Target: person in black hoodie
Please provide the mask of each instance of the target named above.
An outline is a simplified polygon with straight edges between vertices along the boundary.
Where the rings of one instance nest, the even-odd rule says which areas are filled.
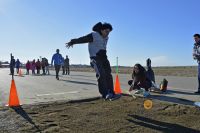
[[[74,44],[87,43],[88,43],[89,52],[91,61],[91,65],[94,69],[96,73],[96,76],[98,81],[98,85],[99,91],[102,96],[105,100],[109,99],[110,100],[117,98],[115,97],[120,97],[119,95],[115,95],[113,88],[113,78],[111,74],[111,69],[109,60],[107,58],[107,45],[108,37],[109,33],[113,30],[112,25],[108,23],[102,23],[100,22],[95,25],[92,27],[93,32],[85,36],[75,39],[70,39],[72,40],[65,44],[68,48],[73,46]]]
[[[154,72],[152,69],[151,65],[151,61],[149,57],[146,62],[147,62],[147,69],[146,74],[147,78],[155,83],[155,79]]]
[[[14,76],[14,70],[16,62],[15,63],[14,55],[13,57],[11,53],[11,58],[9,66],[10,68],[10,76],[11,74],[13,79]]]

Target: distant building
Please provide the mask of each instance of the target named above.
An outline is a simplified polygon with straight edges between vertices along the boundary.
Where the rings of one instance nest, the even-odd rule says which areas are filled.
[[[9,68],[9,62],[8,61],[2,62],[4,61],[0,61],[0,68]]]

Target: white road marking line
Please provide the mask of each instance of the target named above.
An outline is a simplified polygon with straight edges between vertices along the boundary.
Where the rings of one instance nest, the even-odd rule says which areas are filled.
[[[79,93],[79,91],[69,91],[71,92],[66,92],[56,93],[42,94],[38,94],[35,96],[41,97],[39,96],[44,96],[55,95],[59,95],[68,94],[72,94]]]

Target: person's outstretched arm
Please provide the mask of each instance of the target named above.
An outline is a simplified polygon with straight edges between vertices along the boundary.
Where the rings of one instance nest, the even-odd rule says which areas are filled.
[[[91,33],[87,35],[79,38],[73,39],[71,39],[71,41],[67,43],[66,42],[66,47],[69,48],[69,47],[75,45],[73,44],[77,44],[86,43],[93,42],[93,38],[92,33]]]

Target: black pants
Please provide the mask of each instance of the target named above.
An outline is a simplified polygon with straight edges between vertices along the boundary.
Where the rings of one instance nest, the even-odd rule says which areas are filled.
[[[57,78],[59,78],[59,73],[61,65],[55,65],[56,77]]]
[[[65,72],[65,68],[66,67],[62,66],[63,74],[64,76]]]
[[[107,58],[99,59],[98,59],[94,57],[92,58],[91,59],[91,66],[95,69],[96,75],[98,81],[98,85],[99,91],[103,98],[105,98],[108,93],[110,93],[114,94],[113,85],[113,78],[111,74],[111,69],[110,64]]]
[[[27,70],[26,74],[29,75],[29,69],[25,69]]]
[[[47,74],[45,72],[45,67],[42,67],[43,75]]]
[[[14,75],[14,67],[10,67],[10,74],[13,75]]]
[[[37,71],[37,74],[40,74],[40,68],[38,67],[36,67]]]
[[[69,66],[65,66],[66,75],[69,75],[70,73],[70,71]]]

